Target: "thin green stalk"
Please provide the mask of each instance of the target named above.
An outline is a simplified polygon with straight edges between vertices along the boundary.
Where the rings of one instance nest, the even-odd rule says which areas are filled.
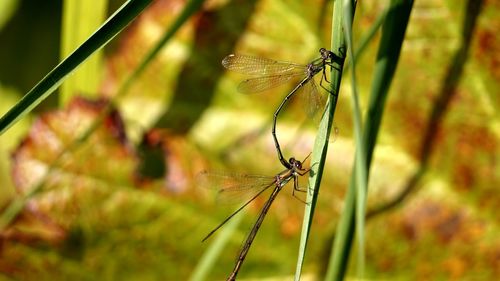
[[[309,180],[309,191],[307,195],[304,217],[295,276],[295,280],[299,280],[301,275],[302,267],[304,260],[309,235],[320,186],[328,148],[330,134],[339,93],[346,47],[344,40],[344,35],[342,29],[342,9],[339,1],[335,1],[333,8],[332,35],[331,51],[341,60],[332,68],[330,80],[330,85],[332,94],[329,97],[325,112],[320,123],[312,154],[311,165],[311,170]]]
[[[367,171],[365,149],[362,144],[362,119],[358,95],[355,66],[356,64],[353,48],[353,42],[352,27],[355,5],[351,0],[344,0],[343,4],[344,8],[344,19],[343,24],[346,35],[346,42],[348,47],[348,51],[350,59],[351,73],[351,85],[352,89],[351,102],[352,111],[354,123],[354,136],[356,149],[355,160],[355,167],[354,172],[355,178],[355,182],[354,186],[356,191],[356,224],[358,228],[358,276],[362,277],[364,274],[364,243],[365,237],[364,232],[366,205],[367,177]]]
[[[368,172],[371,163],[373,152],[381,121],[389,88],[395,72],[408,21],[413,4],[413,0],[392,0],[382,30],[382,36],[378,52],[368,109],[365,125],[363,132],[363,143],[366,153],[366,167]],[[351,180],[333,247],[332,255],[327,272],[326,280],[343,280],[346,272],[355,229],[355,211],[356,192],[354,188],[355,184],[355,173],[351,176]]]
[[[354,59],[359,60],[361,56],[364,52],[366,49],[368,45],[374,38],[376,33],[384,22],[387,14],[388,8],[386,8],[378,15],[374,22],[370,27],[370,29],[363,34],[359,40],[358,45],[354,53]],[[344,71],[348,71],[349,69],[349,65],[351,64],[347,64],[345,67]]]
[[[465,4],[464,15],[461,32],[461,45],[454,53],[452,64],[448,66],[442,86],[432,108],[423,136],[418,157],[420,165],[401,190],[401,192],[390,201],[376,207],[367,213],[367,217],[373,217],[394,208],[403,203],[418,186],[421,179],[425,174],[429,167],[429,160],[433,153],[435,140],[441,130],[439,129],[447,113],[450,108],[451,102],[459,92],[455,90],[463,77],[463,71],[469,57],[469,53],[472,42],[477,26],[477,22],[480,15],[484,0],[468,0]]]
[[[104,24],[70,55],[52,70],[13,107],[0,119],[0,135],[17,121],[28,113],[36,106],[56,90],[59,85],[78,67],[94,53],[104,46],[124,28],[152,2],[152,0],[129,0],[118,9]]]

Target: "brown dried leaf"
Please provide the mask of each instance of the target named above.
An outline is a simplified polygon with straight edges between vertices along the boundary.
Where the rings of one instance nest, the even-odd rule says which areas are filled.
[[[17,190],[23,195],[27,195],[31,192],[36,191],[35,195],[29,198],[28,205],[31,210],[44,214],[64,228],[70,227],[75,219],[88,214],[107,199],[113,192],[122,187],[131,184],[137,161],[135,153],[128,144],[121,119],[117,112],[112,110],[100,121],[100,125],[85,141],[80,141],[81,136],[85,133],[108,105],[107,100],[91,101],[76,97],[65,109],[47,113],[35,121],[28,135],[18,148],[13,155],[13,175]]]

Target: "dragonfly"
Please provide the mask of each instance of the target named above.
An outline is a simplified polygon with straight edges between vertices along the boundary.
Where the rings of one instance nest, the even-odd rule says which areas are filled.
[[[290,162],[285,160],[276,134],[276,127],[277,119],[283,107],[292,96],[301,89],[305,89],[310,104],[308,114],[312,117],[323,102],[318,92],[314,77],[321,72],[320,86],[329,93],[333,94],[330,90],[323,85],[323,81],[330,83],[327,78],[326,73],[327,66],[333,67],[334,63],[341,65],[343,64],[343,59],[332,52],[324,48],[319,48],[320,57],[305,65],[259,57],[236,54],[231,54],[225,57],[222,61],[222,65],[228,70],[251,76],[254,76],[241,82],[238,86],[238,91],[245,94],[256,93],[261,92],[276,87],[285,83],[294,78],[302,77],[301,81],[288,93],[277,108],[273,115],[272,134],[279,160],[286,169],[292,168]]]
[[[262,208],[255,223],[248,235],[242,247],[232,272],[227,279],[229,281],[235,280],[238,273],[248,253],[252,243],[265,217],[277,195],[282,189],[286,185],[293,180],[293,192],[298,191],[305,192],[299,187],[298,178],[305,175],[311,170],[303,168],[303,162],[310,156],[308,155],[303,161],[297,160],[292,157],[286,162],[290,167],[280,172],[274,176],[248,175],[236,175],[216,174],[206,171],[199,173],[203,181],[212,182],[216,184],[222,184],[218,192],[221,196],[227,195],[231,196],[231,193],[243,191],[249,189],[256,193],[245,203],[224,220],[210,232],[205,237],[202,241],[206,241],[210,237],[226,223],[259,196],[267,190],[273,188],[272,192]]]

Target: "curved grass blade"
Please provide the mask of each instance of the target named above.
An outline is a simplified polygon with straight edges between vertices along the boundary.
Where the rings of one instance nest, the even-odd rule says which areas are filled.
[[[370,27],[369,30],[364,33],[359,40],[357,47],[354,53],[354,59],[359,60],[361,56],[364,52],[368,45],[374,38],[376,34],[376,33],[380,28],[383,23],[384,23],[386,15],[387,15],[388,7],[387,7],[378,15],[374,22]],[[349,65],[346,65],[345,71],[349,70]]]
[[[392,0],[382,29],[382,36],[378,52],[373,83],[370,96],[369,106],[367,114],[367,120],[363,133],[363,144],[366,150],[366,164],[368,169],[371,162],[374,148],[383,113],[385,102],[391,82],[395,72],[404,37],[410,14],[413,4],[413,0]],[[332,251],[325,280],[343,280],[346,272],[353,238],[355,229],[355,206],[356,196],[354,187],[355,185],[355,179],[353,173],[345,201]]]
[[[417,169],[405,184],[402,190],[394,197],[389,201],[375,207],[367,212],[367,219],[377,216],[399,206],[414,192],[422,178],[426,173],[429,168],[429,161],[433,154],[433,144],[436,140],[440,130],[435,128],[440,127],[444,117],[450,109],[451,102],[458,93],[457,89],[458,85],[463,78],[464,67],[470,58],[469,54],[474,34],[476,34],[477,22],[481,12],[484,0],[477,1],[475,0],[468,0],[465,4],[465,11],[461,33],[461,44],[455,52],[453,56],[453,62],[448,68],[446,73],[444,82],[439,92],[439,97],[436,98],[428,120],[421,144],[420,150],[417,158],[420,164]]]
[[[354,123],[354,134],[356,150],[355,159],[355,166],[354,171],[356,195],[356,220],[358,244],[358,257],[357,270],[358,277],[363,277],[364,273],[364,256],[365,248],[364,244],[365,236],[364,231],[366,206],[367,178],[367,174],[366,155],[362,140],[362,119],[358,95],[355,66],[356,64],[353,48],[352,24],[355,11],[355,3],[350,0],[343,0],[344,17],[343,26],[345,31],[348,53],[350,58],[351,74],[351,88],[352,86],[351,104]]]
[[[70,55],[51,71],[33,88],[11,109],[0,119],[0,135],[18,120],[28,113],[37,105],[51,94],[67,77],[71,73],[94,53],[108,43],[114,37],[138,15],[153,1],[151,0],[129,0],[124,4],[94,33]]]
[[[307,243],[317,200],[328,148],[330,134],[334,118],[335,111],[339,93],[346,47],[345,45],[341,22],[342,18],[342,10],[340,5],[340,1],[335,1],[333,7],[332,36],[331,51],[335,53],[339,58],[338,67],[332,67],[330,81],[331,93],[328,99],[327,107],[320,123],[312,154],[311,169],[309,180],[309,187],[312,192],[308,192],[307,199],[308,204],[306,204],[302,229],[295,275],[295,280],[300,280],[302,268],[307,247]]]

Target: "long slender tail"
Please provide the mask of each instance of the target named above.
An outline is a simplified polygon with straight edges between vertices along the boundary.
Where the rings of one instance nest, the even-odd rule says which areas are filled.
[[[227,280],[235,280],[238,273],[244,260],[257,233],[272,203],[282,188],[283,184],[278,183],[269,198],[266,202],[261,211],[257,220],[247,238],[239,255],[238,259],[232,272]]]
[[[302,86],[308,82],[311,78],[310,76],[307,76],[286,96],[278,107],[273,116],[273,119],[272,134],[275,144],[275,145],[278,155],[280,161],[285,168],[290,169],[291,165],[285,159],[283,156],[280,146],[279,142],[276,135],[276,129],[277,119],[281,110],[287,102]]]

